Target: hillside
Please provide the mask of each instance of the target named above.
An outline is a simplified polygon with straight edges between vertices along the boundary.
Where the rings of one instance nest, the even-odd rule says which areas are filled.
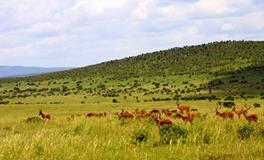
[[[35,75],[43,73],[54,72],[62,71],[70,69],[71,68],[61,67],[51,68],[37,67],[33,67],[15,66],[0,66],[0,78],[5,77],[19,77],[26,76]]]
[[[120,60],[115,60],[102,63],[72,70],[39,75],[40,76],[33,76],[21,79],[34,80],[41,80],[56,79],[78,77],[85,77],[106,76],[116,78],[122,78],[144,76],[156,76],[185,75],[183,74],[192,75],[197,75],[210,72],[222,72],[238,70],[245,68],[260,67],[264,65],[264,41],[229,41],[225,42],[217,42],[195,46],[191,46],[180,48],[174,48],[157,52],[144,54],[134,57],[125,58]]]
[[[128,58],[106,62],[99,64],[71,70],[44,74],[35,76],[14,78],[6,78],[0,80],[0,104],[84,104],[88,103],[92,104],[97,103],[121,103],[167,101],[174,100],[180,98],[186,100],[207,100],[233,99],[246,99],[251,98],[264,99],[264,42],[243,41],[235,42],[220,42],[188,47],[168,49],[168,50],[150,53]]]

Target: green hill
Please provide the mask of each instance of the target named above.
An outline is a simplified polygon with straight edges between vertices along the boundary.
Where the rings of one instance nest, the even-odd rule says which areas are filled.
[[[126,103],[135,102],[166,101],[174,100],[179,98],[187,100],[202,100],[207,99],[212,100],[239,98],[259,98],[264,99],[264,42],[256,41],[229,41],[227,42],[218,42],[200,45],[177,48],[144,54],[119,60],[110,61],[95,65],[59,72],[50,73],[34,76],[18,78],[0,79],[0,104],[47,104],[56,104],[97,103],[106,102],[110,103],[115,102],[122,102]]]
[[[150,53],[144,54],[134,57],[130,57],[119,60],[115,60],[102,63],[85,67],[62,72],[58,72],[23,78],[22,79],[33,80],[41,80],[56,79],[78,77],[90,77],[101,76],[117,78],[123,78],[143,76],[160,76],[183,75],[185,74],[190,75],[197,75],[210,72],[224,72],[245,69],[243,68],[262,67],[264,64],[264,41],[228,41],[226,42],[217,42],[195,46],[189,46],[181,48],[176,48]]]

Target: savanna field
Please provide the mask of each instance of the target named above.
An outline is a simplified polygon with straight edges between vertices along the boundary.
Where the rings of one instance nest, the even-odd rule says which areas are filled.
[[[192,125],[188,123],[186,125],[180,118],[173,118],[173,124],[182,128],[178,131],[166,134],[161,132],[153,119],[149,118],[145,118],[141,120],[135,118],[131,119],[120,119],[112,113],[125,108],[124,105],[131,110],[135,109],[139,106],[147,110],[154,108],[174,108],[175,104],[171,102],[167,103],[153,103],[111,104],[107,103],[84,105],[19,105],[1,106],[0,131],[1,136],[0,155],[0,159],[206,159],[263,159],[264,153],[264,124],[263,119],[264,113],[263,109],[251,109],[250,112],[259,114],[259,122],[249,124],[242,115],[241,120],[235,115],[234,120],[224,119],[215,115],[215,102],[201,101],[197,102],[193,101],[187,103],[201,112],[202,116],[195,118]],[[101,112],[107,110],[107,117],[86,117],[84,116],[69,118],[71,114],[82,114],[90,112]],[[38,119],[32,120],[26,118],[38,116],[39,109],[49,112],[53,118],[51,121]],[[239,128],[246,126],[248,130],[238,133]],[[168,136],[172,140],[164,140],[164,136]],[[256,101],[254,100],[249,100],[248,105]],[[264,105],[263,99],[259,104]],[[236,104],[243,104],[240,100]],[[184,130],[183,136],[181,131]]]
[[[264,99],[263,42],[243,42],[221,42],[204,45],[179,48],[142,55],[72,70],[26,77],[0,79],[0,159],[7,160],[24,159],[99,159],[151,159],[218,160],[262,160],[264,156]],[[181,106],[190,106],[184,109],[180,110]],[[181,104],[176,105],[177,99]],[[240,118],[237,114],[241,111]],[[43,114],[39,115],[41,109]]]

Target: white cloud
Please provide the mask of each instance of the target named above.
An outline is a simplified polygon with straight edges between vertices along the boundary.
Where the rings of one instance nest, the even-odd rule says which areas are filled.
[[[79,11],[83,12],[92,16],[101,16],[105,14],[107,14],[107,12],[109,12],[120,9],[128,2],[125,0],[99,0],[101,1],[95,0],[81,0],[74,5],[73,10],[78,11]]]
[[[222,30],[225,31],[229,31],[233,29],[233,26],[230,24],[223,24],[221,27]]]
[[[148,18],[150,13],[149,13],[151,9],[155,9],[153,8],[154,6],[154,0],[141,0],[132,12],[132,17],[134,17],[136,19],[143,20]]]
[[[0,64],[19,65],[67,66],[81,66],[95,63],[114,58],[119,58],[151,51],[190,44],[202,43],[219,40],[236,39],[264,39],[264,5],[257,0],[160,0],[37,0],[10,0],[8,1],[0,1],[0,21],[5,23],[0,23]]]

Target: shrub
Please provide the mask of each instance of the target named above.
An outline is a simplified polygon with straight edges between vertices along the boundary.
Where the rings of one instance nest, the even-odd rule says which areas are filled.
[[[225,99],[225,101],[234,101],[234,97],[230,96],[227,96]]]
[[[9,101],[0,101],[0,104],[9,104]]]
[[[242,125],[244,126],[240,126],[237,131],[238,138],[244,140],[242,139],[246,139],[250,138],[251,134],[254,132],[254,128],[250,126],[246,125]]]
[[[115,99],[113,99],[112,101],[113,103],[117,103],[119,102]]]
[[[262,106],[258,103],[254,103],[253,106],[256,108],[260,108]]]
[[[188,134],[188,133],[187,129],[181,127],[176,125],[165,125],[160,128],[160,142],[163,144],[170,144],[177,143],[177,139],[178,140],[181,138],[186,138]]]
[[[148,140],[149,136],[150,135],[148,131],[144,130],[141,130],[134,132],[132,138],[132,143],[136,145],[138,145],[142,143],[142,142],[146,142]]]
[[[223,101],[223,106],[229,108],[231,108],[235,105],[234,102],[230,101],[225,101],[224,103]]]

